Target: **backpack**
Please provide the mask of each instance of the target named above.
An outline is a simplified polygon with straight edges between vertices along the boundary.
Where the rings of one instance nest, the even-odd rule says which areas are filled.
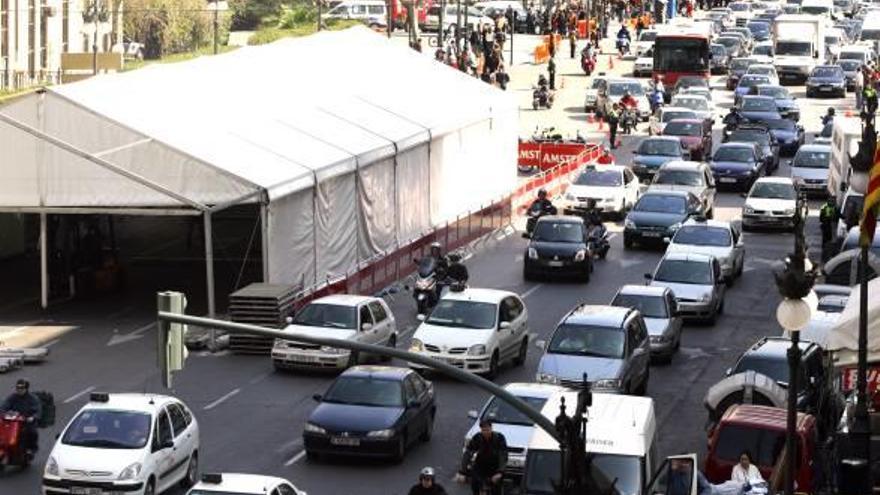
[[[40,428],[46,428],[55,425],[56,408],[53,394],[46,391],[38,391],[33,393],[37,397],[41,404],[41,409],[42,413],[37,426]]]

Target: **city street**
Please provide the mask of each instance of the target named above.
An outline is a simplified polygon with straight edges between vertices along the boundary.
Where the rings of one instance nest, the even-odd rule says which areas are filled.
[[[301,434],[306,417],[316,405],[311,396],[325,391],[334,375],[275,372],[268,357],[234,355],[225,350],[215,354],[204,351],[190,354],[184,371],[175,374],[173,394],[188,404],[199,422],[201,437],[200,470],[258,473],[285,477],[312,495],[405,495],[423,466],[433,466],[449,493],[466,494],[468,489],[451,481],[458,467],[464,434],[471,425],[466,412],[481,407],[487,396],[474,388],[439,376],[432,376],[439,399],[433,440],[413,446],[401,464],[356,459],[306,460]],[[35,390],[49,389],[55,396],[58,409],[56,427],[41,431],[40,450],[34,466],[21,473],[10,469],[0,474],[0,495],[36,494],[45,462],[55,436],[94,391],[165,393],[159,382],[155,351],[155,298],[142,294],[138,298],[68,304],[50,310],[52,322],[76,328],[52,343],[50,359],[44,364],[0,377],[0,390],[9,392],[15,379],[26,375]],[[743,276],[726,294],[725,312],[714,325],[686,324],[681,349],[669,365],[652,365],[647,395],[655,399],[661,456],[691,452],[704,453],[706,445],[704,395],[743,351],[762,336],[781,334],[774,315],[779,300],[772,274],[794,243],[791,234],[776,232],[745,232],[746,262]],[[512,228],[483,243],[467,261],[471,286],[503,289],[518,293],[528,305],[530,340],[546,339],[564,314],[579,303],[607,304],[621,285],[644,283],[643,273],[652,272],[663,251],[622,248],[622,222],[608,222],[613,244],[606,260],[598,261],[591,282],[523,281],[522,264],[526,241]],[[528,51],[517,48],[510,89],[520,101],[519,131],[524,138],[538,127],[554,127],[568,137],[579,130],[591,141],[607,140],[598,123],[588,122],[582,103],[588,79],[580,69],[579,57],[569,59],[567,42],[563,42],[559,55],[556,105],[550,110],[531,110],[531,90],[544,67],[522,62]],[[801,122],[810,141],[820,127],[820,118],[830,106],[842,113],[853,106],[853,98],[821,100],[805,98],[804,87],[789,87],[801,107]],[[403,337],[397,347],[406,348],[417,323],[412,295],[403,290],[387,297]],[[540,351],[531,345],[525,367],[502,369],[497,383],[534,381]],[[715,219],[738,220],[743,200],[738,193],[721,192],[716,200]],[[647,124],[641,124],[638,135],[622,137],[623,147],[615,152],[617,164],[629,164],[635,147],[646,134]],[[732,102],[732,93],[723,89],[724,76],[711,77],[718,118],[724,115]],[[0,321],[13,326],[44,318],[30,314],[27,306],[0,310]],[[811,201],[807,232],[814,260],[819,258],[818,201]],[[605,44],[598,70],[628,76],[633,63],[613,56],[614,69],[607,68],[611,42]],[[533,47],[538,37],[517,35],[515,47]],[[714,144],[721,143],[721,126],[715,123]],[[775,175],[788,176],[787,158]],[[177,489],[168,493],[179,495],[185,491]],[[201,279],[193,284],[202,291]]]

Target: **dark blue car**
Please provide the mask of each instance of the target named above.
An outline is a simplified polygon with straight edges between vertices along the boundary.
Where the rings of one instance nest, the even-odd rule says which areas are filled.
[[[680,160],[684,158],[684,152],[679,138],[670,136],[654,136],[644,139],[634,153],[633,163],[631,168],[634,173],[641,178],[651,178],[661,166],[666,163],[673,160]]]
[[[315,394],[314,399],[320,403],[309,416],[303,432],[304,445],[307,457],[314,459],[323,454],[333,454],[391,458],[401,460],[410,444],[419,440],[427,441],[431,439],[436,411],[435,395],[433,384],[411,369],[385,366],[354,366],[337,377],[323,396]]]
[[[759,85],[771,84],[771,80],[767,75],[759,74],[746,74],[741,77],[734,91],[734,101],[736,105],[739,105],[743,97],[751,94],[755,94],[756,88]]]
[[[842,98],[846,96],[846,80],[843,69],[838,65],[825,65],[815,67],[809,76],[806,82],[806,94],[807,98],[821,96],[834,96]]]
[[[745,191],[749,190],[753,182],[763,174],[765,169],[765,163],[761,160],[758,145],[754,143],[730,142],[722,144],[715,152],[710,164],[718,188],[725,187],[736,188]]]
[[[758,96],[768,96],[774,98],[778,111],[782,117],[790,119],[794,121],[799,121],[800,115],[800,109],[798,104],[785,87],[777,85],[757,85],[757,92]]]
[[[653,190],[649,189],[641,196],[632,209],[627,215],[624,224],[624,247],[628,249],[636,243],[662,245],[664,238],[672,237],[683,222],[691,216],[705,213],[702,202],[691,192],[679,190]]]
[[[747,28],[749,29],[752,34],[753,39],[758,42],[765,41],[769,40],[771,35],[770,25],[769,22],[759,21],[752,21],[747,24]]]
[[[793,156],[799,147],[805,143],[805,134],[802,126],[789,119],[766,120],[767,126],[774,137],[779,147],[779,154],[786,156]]]
[[[748,95],[742,97],[740,104],[740,112],[747,120],[755,122],[765,122],[769,120],[773,120],[782,118],[779,112],[774,98],[766,96]]]

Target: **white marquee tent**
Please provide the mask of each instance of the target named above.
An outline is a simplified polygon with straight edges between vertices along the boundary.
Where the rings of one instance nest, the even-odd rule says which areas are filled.
[[[340,32],[327,32],[175,64],[158,64],[132,72],[101,76],[77,83],[50,88],[0,108],[0,212],[41,213],[41,232],[45,233],[45,214],[92,213],[139,215],[204,215],[205,239],[211,240],[211,214],[242,202],[260,204],[262,217],[264,280],[274,283],[314,283],[344,272],[357,264],[418,236],[434,226],[514,189],[517,146],[517,105],[511,96],[361,27]],[[209,313],[214,314],[212,242],[206,242]],[[47,293],[43,251],[43,305]]]

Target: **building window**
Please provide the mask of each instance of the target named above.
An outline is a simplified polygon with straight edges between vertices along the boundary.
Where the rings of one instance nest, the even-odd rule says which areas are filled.
[[[27,48],[28,54],[28,72],[31,78],[35,76],[35,61],[36,39],[36,0],[28,0],[28,44]]]
[[[62,42],[61,49],[62,53],[68,52],[69,46],[69,24],[70,20],[69,18],[70,4],[70,0],[62,0]]]

